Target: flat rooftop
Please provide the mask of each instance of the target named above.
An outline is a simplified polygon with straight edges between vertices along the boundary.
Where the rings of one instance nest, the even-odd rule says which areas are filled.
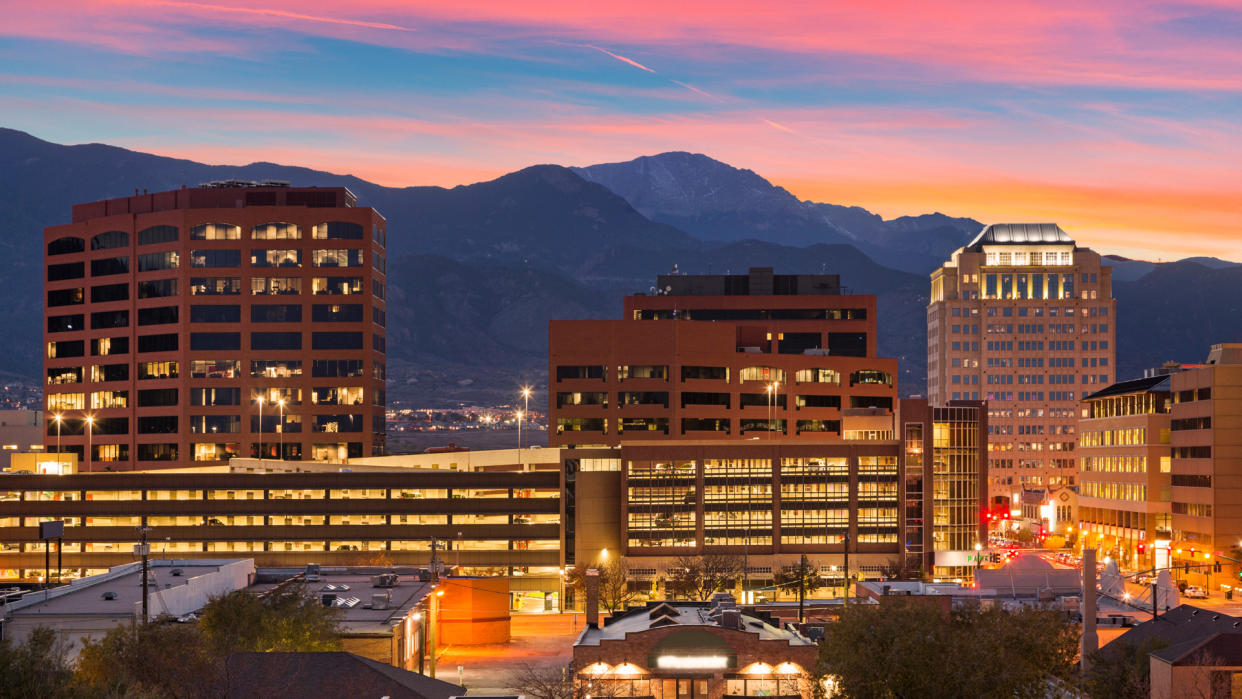
[[[780,640],[794,646],[814,646],[815,642],[797,633],[774,626],[766,618],[740,613],[740,628],[731,628],[720,623],[722,616],[714,613],[715,608],[708,603],[691,603],[661,602],[631,609],[619,615],[609,618],[601,628],[585,628],[574,646],[589,645],[596,646],[607,640],[624,640],[628,634],[637,633],[672,625],[689,628],[702,627],[723,628],[753,635],[760,640]]]
[[[352,635],[390,635],[393,626],[413,611],[431,591],[431,583],[420,579],[427,571],[403,566],[393,567],[321,568],[318,581],[306,581],[307,590],[317,598],[329,593],[337,595],[338,600],[358,600],[347,606],[339,606],[341,630]],[[262,569],[257,578],[263,580],[246,589],[257,594],[266,592],[299,573],[303,573],[304,569]],[[393,587],[378,587],[373,585],[372,576],[393,572],[397,573],[397,585]],[[389,601],[382,610],[372,607],[372,595],[389,593]]]
[[[72,209],[72,221],[76,223],[108,216],[154,213],[163,211],[197,209],[232,209],[259,206],[278,206],[332,208],[351,208],[356,206],[356,196],[345,187],[291,187],[284,183],[272,181],[254,182],[239,180],[226,180],[161,192],[136,192],[130,196],[74,205]]]

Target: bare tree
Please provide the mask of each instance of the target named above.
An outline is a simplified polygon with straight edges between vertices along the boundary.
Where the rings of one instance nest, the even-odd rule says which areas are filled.
[[[574,687],[575,673],[572,665],[561,666],[541,665],[524,663],[517,666],[509,676],[509,684],[508,689],[532,699],[574,699],[575,695]]]
[[[628,562],[618,556],[604,561],[598,561],[590,566],[576,566],[567,573],[566,583],[582,594],[585,590],[585,574],[588,569],[596,569],[599,575],[599,600],[600,606],[610,612],[614,612],[625,607],[640,596],[639,592],[630,586],[630,568]]]
[[[805,621],[804,610],[804,602],[806,594],[819,588],[823,583],[817,567],[810,564],[805,553],[800,557],[799,564],[778,572],[774,577],[774,581],[780,588],[793,591],[797,596],[799,604],[798,617],[799,622]]]
[[[921,578],[921,570],[912,565],[910,560],[905,556],[899,556],[896,558],[891,558],[882,567],[880,573],[885,579],[892,580],[915,580]]]
[[[675,594],[704,602],[714,593],[732,588],[741,576],[743,569],[743,559],[737,555],[719,554],[709,554],[700,556],[682,556],[677,558],[668,570],[668,587]]]

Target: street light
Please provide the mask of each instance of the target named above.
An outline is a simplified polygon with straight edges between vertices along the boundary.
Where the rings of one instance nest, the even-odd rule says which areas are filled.
[[[280,412],[280,420],[277,427],[279,434],[279,441],[280,451],[279,458],[284,460],[283,441],[283,411],[286,400],[282,398],[278,400]]]
[[[521,455],[520,451],[522,442],[521,436],[522,422],[524,415],[523,411],[517,411],[516,414],[518,433],[518,448],[519,452],[518,457],[520,466]]]
[[[529,413],[529,399],[532,390],[530,386],[524,386],[521,390],[521,394],[524,400],[524,409],[522,413],[519,413],[519,420],[521,420],[521,415]],[[518,448],[521,449],[522,445],[520,433],[520,421],[519,424],[519,439]]]
[[[87,472],[91,471],[92,455],[92,445],[93,423],[94,419],[93,416],[88,415],[85,419],[86,420],[88,437],[88,448],[86,452],[87,460]]]

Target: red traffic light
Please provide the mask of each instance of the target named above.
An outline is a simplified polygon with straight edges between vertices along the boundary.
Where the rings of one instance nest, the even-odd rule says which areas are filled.
[[[1140,542],[1141,543],[1138,543],[1136,548],[1137,548],[1138,553],[1144,553],[1146,548],[1145,544]]]

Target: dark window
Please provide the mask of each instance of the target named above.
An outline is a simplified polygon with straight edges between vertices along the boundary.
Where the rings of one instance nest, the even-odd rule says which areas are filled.
[[[137,432],[140,434],[169,434],[177,432],[178,418],[174,415],[158,415],[156,416],[141,416],[137,418]]]
[[[240,415],[196,415],[190,417],[190,431],[194,434],[209,434],[232,433],[240,432]]]
[[[48,343],[48,358],[56,358],[79,357],[84,356],[85,344],[83,340],[72,340],[70,341],[56,341]]]
[[[98,365],[92,368],[92,382],[98,382],[127,381],[129,377],[129,364],[109,364],[105,365]]]
[[[179,265],[179,254],[175,251],[143,254],[138,256],[137,270],[139,272],[177,269]]]
[[[809,333],[785,332],[778,337],[778,354],[804,354],[808,350],[817,350],[822,349],[822,333]]]
[[[312,350],[340,350],[363,349],[363,333],[359,332],[312,332]]]
[[[839,433],[841,429],[839,420],[796,420],[796,427],[797,433],[812,432],[824,432]]]
[[[121,336],[120,337],[98,338],[91,340],[91,356],[109,356],[129,353],[129,337]]]
[[[383,353],[386,352],[386,340],[385,336],[378,334],[373,334],[373,350]]]
[[[50,290],[47,293],[47,306],[51,307],[71,305],[76,305],[84,303],[84,292],[82,288],[70,288],[72,289]]]
[[[129,245],[129,237],[128,233],[121,231],[110,231],[95,235],[91,240],[91,250],[99,250],[126,247]]]
[[[160,279],[162,280],[137,281],[137,296],[139,299],[173,297],[178,295],[178,283],[176,279]]]
[[[362,415],[354,414],[338,414],[334,415],[315,415],[311,417],[313,432],[360,432],[363,428]]]
[[[256,304],[251,307],[251,322],[302,322],[302,306],[297,304]]]
[[[126,282],[121,284],[114,284],[94,286],[91,287],[91,303],[99,303],[128,300],[129,298],[129,286]]]
[[[47,333],[78,331],[85,329],[84,314],[70,314],[72,315],[49,316],[47,320]]]
[[[313,238],[320,240],[363,240],[364,230],[361,225],[349,222],[331,221],[315,225],[313,229]]]
[[[138,233],[138,245],[146,245],[170,242],[176,242],[179,237],[178,230],[175,226],[161,225],[146,228]]]
[[[198,277],[190,279],[191,295],[241,295],[241,280],[237,277]]]
[[[728,369],[725,367],[703,366],[681,366],[681,377],[682,381],[693,379],[700,380],[728,380]]]
[[[1178,487],[1193,487],[1212,488],[1212,475],[1186,474],[1173,474],[1171,477],[1171,485]]]
[[[770,391],[763,393],[743,393],[739,394],[739,404],[741,408],[762,406],[763,407],[773,406],[784,408],[785,404],[786,394],[781,393],[774,396]]]
[[[668,392],[620,392],[618,395],[618,404],[622,406],[629,405],[659,405],[663,407],[668,407]]]
[[[93,423],[91,431],[93,435],[121,435],[128,434],[129,430],[129,419],[125,417],[108,417],[104,418],[96,418]]]
[[[190,404],[194,406],[240,406],[241,388],[190,388]]]
[[[558,366],[556,370],[556,379],[559,381],[570,379],[582,379],[605,380],[605,367],[602,365],[575,365],[571,366]]]
[[[178,389],[174,388],[167,388],[165,389],[146,389],[137,391],[137,403],[138,407],[165,407],[178,405]]]
[[[152,444],[140,444],[136,445],[137,457],[138,461],[176,461],[178,453],[178,445],[174,443]]]
[[[210,350],[240,350],[241,346],[240,332],[206,332],[202,333],[190,333],[190,347],[191,351]]]
[[[85,251],[85,242],[82,238],[74,237],[63,237],[52,241],[47,244],[47,255],[50,256],[77,253]]]
[[[312,377],[342,377],[347,378],[363,376],[364,369],[363,360],[347,359],[349,360],[312,360]]]
[[[359,304],[313,304],[312,309],[312,321],[317,322],[361,322],[363,318],[363,306]]]
[[[693,392],[681,392],[681,399],[683,408],[690,405],[713,405],[728,408],[730,404],[731,397],[729,393]]]
[[[84,262],[75,262],[49,265],[47,269],[47,281],[57,281],[83,278],[85,275],[85,267]]]
[[[682,418],[682,433],[693,432],[722,432],[726,434],[730,432],[730,419],[704,418]]]
[[[129,258],[126,256],[119,257],[96,259],[91,261],[91,276],[95,277],[122,274],[127,274],[129,271]]]
[[[251,332],[251,350],[300,350],[302,346],[302,336],[300,332]]]
[[[175,351],[178,349],[178,335],[174,333],[169,334],[145,335],[138,337],[138,353],[154,352]]]
[[[829,355],[841,356],[865,357],[867,348],[867,337],[865,333],[849,333],[829,332],[828,337]]]
[[[796,395],[795,405],[800,408],[804,407],[813,408],[841,408],[841,398],[837,395]]]
[[[198,268],[216,267],[223,268],[239,267],[241,262],[241,251],[234,249],[215,249],[211,250],[191,250],[191,266]]]
[[[179,315],[177,306],[168,306],[164,307],[155,307],[138,309],[138,325],[141,326],[177,323]]]
[[[241,321],[241,305],[191,305],[190,322],[195,323],[232,323]]]
[[[849,396],[849,408],[875,408],[892,409],[892,398],[885,396]]]

